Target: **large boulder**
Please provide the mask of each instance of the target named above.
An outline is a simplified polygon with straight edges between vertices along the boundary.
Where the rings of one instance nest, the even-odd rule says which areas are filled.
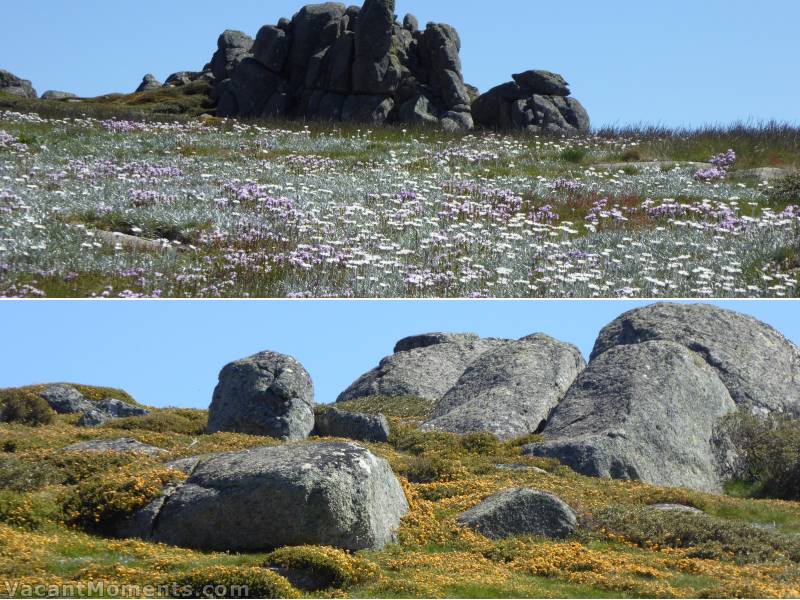
[[[150,74],[146,74],[143,78],[139,86],[136,88],[135,93],[138,93],[156,90],[156,89],[160,89],[163,85],[160,81],[158,81],[154,75]]]
[[[219,36],[217,44],[217,50],[212,57],[210,64],[210,69],[216,81],[221,81],[229,79],[242,60],[251,55],[253,44],[253,39],[241,31],[233,30],[227,30]]]
[[[364,549],[378,550],[395,539],[395,532],[408,507],[402,488],[387,462],[354,443],[338,442],[275,446],[214,455],[199,460],[184,483],[165,490],[163,495],[141,510],[119,528],[119,535],[202,550],[241,552],[260,552],[283,546],[311,544],[337,547],[353,551]]]
[[[390,434],[390,426],[385,416],[381,414],[376,415],[352,412],[340,410],[334,407],[327,407],[322,410],[318,411],[315,417],[315,426],[312,434],[321,437],[338,437],[361,441],[376,442],[387,442]]]
[[[284,29],[267,25],[259,30],[255,42],[252,47],[252,51],[254,58],[272,72],[278,74],[282,71],[288,58],[291,45],[291,39]]]
[[[332,45],[344,31],[344,19],[347,8],[343,4],[331,2],[304,6],[293,18],[291,22],[292,43],[288,59],[288,78],[294,92],[302,88],[306,80],[307,70],[313,56]]]
[[[77,95],[73,93],[55,90],[47,90],[41,95],[41,99],[46,100],[64,100],[73,99],[77,98]]]
[[[0,69],[0,92],[31,99],[36,99],[38,96],[30,81],[20,78],[6,70]]]
[[[407,338],[397,343],[394,354],[383,359],[376,368],[361,376],[337,398],[337,403],[367,396],[413,396],[437,402],[457,381],[469,364],[486,351],[501,344],[501,340],[485,340],[474,334],[443,334],[437,333]]]
[[[373,95],[390,94],[396,90],[400,82],[401,67],[397,54],[393,52],[395,0],[365,0],[358,17],[355,29],[355,59],[353,65],[353,91],[357,94]]]
[[[252,57],[248,57],[243,60],[235,71],[231,79],[220,84],[218,91],[220,98],[217,111],[218,116],[225,117],[237,116],[257,118],[275,115],[274,103],[288,92],[288,85],[285,80],[271,71],[260,62]]]
[[[446,431],[458,433],[489,432],[504,440],[511,439],[535,432],[544,425],[550,412],[560,401],[578,375],[586,366],[580,351],[574,346],[556,340],[543,334],[538,334],[503,344],[482,354],[469,365],[455,384],[438,402],[428,421],[422,425],[422,429]]]
[[[590,119],[585,109],[576,99],[569,96],[570,92],[567,82],[559,75],[546,71],[533,70],[513,75],[514,80],[491,89],[477,98],[472,105],[472,112],[475,122],[487,128],[502,130],[523,130],[533,133],[556,133],[564,134],[587,133],[590,128]]]
[[[297,360],[291,357],[273,352],[264,352],[231,363],[222,368],[209,410],[208,429],[210,433],[224,431],[274,437],[283,440],[299,440],[307,437],[314,426],[314,409],[313,386],[309,374]]]
[[[73,386],[66,384],[51,384],[46,386],[37,394],[42,397],[55,412],[59,414],[67,414],[82,413],[94,408],[94,404],[86,398]]]
[[[474,507],[460,514],[457,519],[459,524],[477,531],[488,538],[496,540],[513,536],[528,535],[551,538],[566,538],[574,532],[577,526],[577,517],[572,508],[558,497],[547,492],[525,488],[516,488],[500,492],[489,497]]]
[[[735,404],[716,371],[694,352],[679,344],[669,341],[649,341],[613,347],[592,360],[553,412],[543,432],[546,442],[524,446],[525,454],[555,458],[580,473],[592,476],[642,480],[653,484],[719,492],[735,466],[735,458],[719,428],[720,419],[735,410]]]
[[[601,331],[593,349],[592,358],[597,358],[614,347],[635,344],[653,340],[664,340],[678,343],[698,354],[719,376],[736,404],[748,410],[764,413],[774,411],[786,412],[800,416],[800,349],[770,326],[750,316],[705,304],[658,303],[624,313]]]

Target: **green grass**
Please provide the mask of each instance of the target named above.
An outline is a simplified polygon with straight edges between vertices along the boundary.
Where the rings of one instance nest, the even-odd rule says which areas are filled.
[[[372,414],[383,414],[389,417],[395,417],[405,420],[425,420],[434,408],[435,402],[430,400],[410,396],[398,397],[371,396],[343,402],[337,402],[334,407],[347,411]]]

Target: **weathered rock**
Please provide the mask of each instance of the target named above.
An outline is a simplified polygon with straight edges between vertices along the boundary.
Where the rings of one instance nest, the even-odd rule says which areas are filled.
[[[102,230],[96,230],[91,232],[96,239],[117,249],[123,249],[138,252],[146,252],[165,253],[173,255],[177,254],[178,248],[174,247],[168,240],[154,240],[126,234],[119,232],[113,232]]]
[[[771,327],[750,316],[704,304],[657,303],[643,308],[633,310],[620,316],[601,331],[593,349],[592,357],[596,358],[615,346],[635,344],[651,340],[666,340],[676,342],[697,353],[713,368],[727,388],[734,402],[741,407],[759,412],[780,411],[800,415],[800,349]]]
[[[475,126],[470,111],[471,97],[461,73],[460,40],[456,31],[448,25],[433,23],[420,32],[415,18],[408,16],[404,27],[395,21],[394,0],[366,0],[362,8],[334,3],[308,5],[299,11],[290,22],[284,19],[275,26],[265,26],[259,32],[252,50],[254,59],[266,69],[258,70],[244,58],[228,79],[218,77],[210,98],[217,104],[217,115],[223,117],[268,117],[352,121],[371,124],[388,122],[437,124],[448,130],[470,130]]]
[[[297,440],[306,438],[314,426],[314,411],[313,386],[309,375],[300,363],[291,357],[272,352],[264,352],[231,363],[222,368],[209,410],[208,432],[226,431],[274,437],[284,440]]]
[[[395,2],[391,0],[365,0],[358,17],[355,29],[355,58],[353,66],[353,90],[356,94],[387,95],[395,91],[400,82],[401,68],[398,58],[392,51]]]
[[[650,341],[613,347],[592,360],[552,413],[543,432],[546,442],[524,446],[525,454],[555,458],[580,473],[592,476],[642,480],[654,484],[719,492],[734,467],[734,459],[725,440],[718,430],[720,419],[735,410],[735,404],[715,371],[697,354],[672,341]]]
[[[372,396],[412,396],[437,401],[453,386],[469,364],[484,352],[503,343],[498,340],[484,340],[473,334],[429,334],[403,339],[395,346],[395,354],[383,359],[378,367],[361,376],[337,398],[337,402]]]
[[[126,453],[127,452],[148,455],[159,455],[167,452],[165,450],[152,446],[144,444],[132,438],[117,438],[119,439],[101,440],[92,440],[76,443],[68,446],[63,449],[64,452],[95,452],[99,453],[108,452]]]
[[[259,31],[252,49],[253,57],[273,73],[279,74],[283,69],[288,58],[291,45],[291,39],[284,30],[277,27],[267,26],[263,26]]]
[[[455,384],[439,401],[422,429],[446,431],[458,433],[490,432],[504,441],[535,432],[543,426],[551,410],[558,404],[577,376],[586,366],[579,350],[572,345],[563,343],[543,334],[536,334],[515,342],[508,342],[481,355],[470,364]]]
[[[94,406],[92,402],[86,398],[75,388],[67,384],[53,384],[45,386],[39,393],[39,396],[43,398],[53,410],[59,414],[68,414],[81,413],[92,409]]]
[[[46,100],[56,100],[73,99],[78,97],[75,94],[68,92],[53,90],[47,90],[42,94],[41,99]]]
[[[673,511],[694,514],[704,514],[702,510],[697,509],[697,508],[685,505],[669,503],[661,503],[657,504],[653,504],[648,507],[655,510],[664,511]]]
[[[257,552],[284,546],[309,544],[332,546],[354,551],[362,549],[378,550],[393,541],[400,519],[409,508],[400,484],[385,460],[376,457],[366,449],[353,443],[313,443],[300,445],[284,445],[206,456],[194,466],[185,482],[166,490],[164,495],[140,511],[119,529],[119,535],[194,549],[239,552]]]
[[[217,44],[217,50],[213,56],[210,63],[210,70],[217,81],[222,81],[230,78],[235,70],[244,58],[250,56],[253,48],[253,39],[241,31],[233,30],[227,30],[219,36]]]
[[[186,71],[179,71],[168,76],[163,85],[163,87],[181,87],[186,86],[202,78],[204,73],[200,72]]]
[[[159,89],[164,85],[156,79],[154,75],[150,74],[146,74],[140,84],[135,91],[135,93],[139,93]]]
[[[537,94],[551,96],[569,96],[570,92],[568,84],[561,75],[542,70],[531,70],[521,73],[512,75],[513,80],[528,94],[532,95]]]
[[[370,442],[386,442],[390,434],[389,422],[383,414],[373,415],[339,410],[333,407],[328,407],[316,413],[315,420],[315,426],[312,434],[321,437],[337,437]]]
[[[566,83],[561,76],[545,71],[528,71],[514,76],[515,81],[509,82],[496,87],[475,99],[472,105],[472,111],[475,122],[487,128],[506,130],[524,130],[534,133],[551,133],[562,134],[585,133],[591,128],[588,114],[585,109],[576,99],[569,97],[569,90]]]
[[[782,178],[791,175],[794,171],[790,169],[771,167],[761,167],[757,168],[731,171],[728,176],[732,179],[750,181],[767,182]]]
[[[384,123],[395,106],[392,97],[376,96],[352,95],[347,97],[342,108],[342,120],[346,121],[366,123]]]
[[[405,15],[403,22],[403,28],[413,33],[417,32],[419,29],[419,21],[414,15],[409,13]]]
[[[503,491],[489,497],[476,506],[459,515],[458,520],[459,524],[477,531],[488,538],[496,540],[512,536],[527,535],[551,538],[566,538],[574,532],[577,526],[577,517],[572,508],[561,499],[551,493],[525,488],[516,488]]]
[[[292,42],[288,60],[288,78],[293,92],[303,87],[309,62],[314,55],[333,44],[343,32],[342,24],[346,9],[343,4],[331,2],[304,6],[293,18],[291,24]]]
[[[0,69],[0,92],[31,99],[36,99],[38,96],[30,81],[20,78],[6,70]]]
[[[84,414],[78,422],[78,426],[98,426],[110,420],[121,418],[147,415],[150,411],[141,407],[134,406],[117,399],[107,399],[94,403],[92,408]]]

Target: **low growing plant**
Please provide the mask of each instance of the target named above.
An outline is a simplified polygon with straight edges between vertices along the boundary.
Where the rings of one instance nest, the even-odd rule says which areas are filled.
[[[44,399],[30,392],[17,388],[0,390],[0,421],[35,426],[46,425],[52,422],[55,413]]]
[[[368,560],[335,548],[322,546],[300,546],[281,548],[269,554],[264,565],[294,571],[298,571],[309,577],[316,589],[345,588],[363,583],[377,577],[380,571],[376,564]]]
[[[192,570],[165,583],[170,587],[171,595],[177,598],[300,598],[300,593],[283,577],[267,569],[256,567],[212,566]]]

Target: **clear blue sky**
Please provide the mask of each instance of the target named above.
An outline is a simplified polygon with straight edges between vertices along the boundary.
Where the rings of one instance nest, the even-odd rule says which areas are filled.
[[[495,301],[479,302],[461,301],[315,302],[267,301],[243,302],[228,301],[130,302],[82,301],[0,301],[0,323],[4,340],[0,347],[0,387],[60,381],[122,387],[146,405],[207,408],[220,370],[226,363],[267,349],[295,356],[309,371],[315,384],[317,402],[330,402],[359,375],[375,366],[382,357],[391,353],[395,342],[408,335],[435,331],[474,332],[486,337],[517,338],[540,331],[579,346],[587,356],[600,329],[623,312],[649,302],[623,301]],[[795,343],[800,343],[800,302],[758,301],[727,301],[713,303],[749,314],[774,326]]]
[[[604,0],[572,0],[566,3],[537,0],[397,0],[397,13],[414,12],[421,21],[449,22],[459,29],[463,42],[462,54],[466,79],[483,90],[510,79],[510,73],[531,68],[543,68],[562,73],[573,85],[573,94],[586,105],[596,124],[657,123],[680,126],[730,122],[739,119],[774,119],[793,122],[800,120],[800,84],[796,62],[800,52],[800,3],[796,0]],[[173,71],[199,69],[211,58],[219,32],[230,27],[254,35],[260,26],[296,12],[305,2],[296,0],[102,0],[4,0],[2,9],[3,25],[0,40],[0,67],[32,80],[37,90],[60,89],[86,95],[133,90],[147,71],[163,78]]]

